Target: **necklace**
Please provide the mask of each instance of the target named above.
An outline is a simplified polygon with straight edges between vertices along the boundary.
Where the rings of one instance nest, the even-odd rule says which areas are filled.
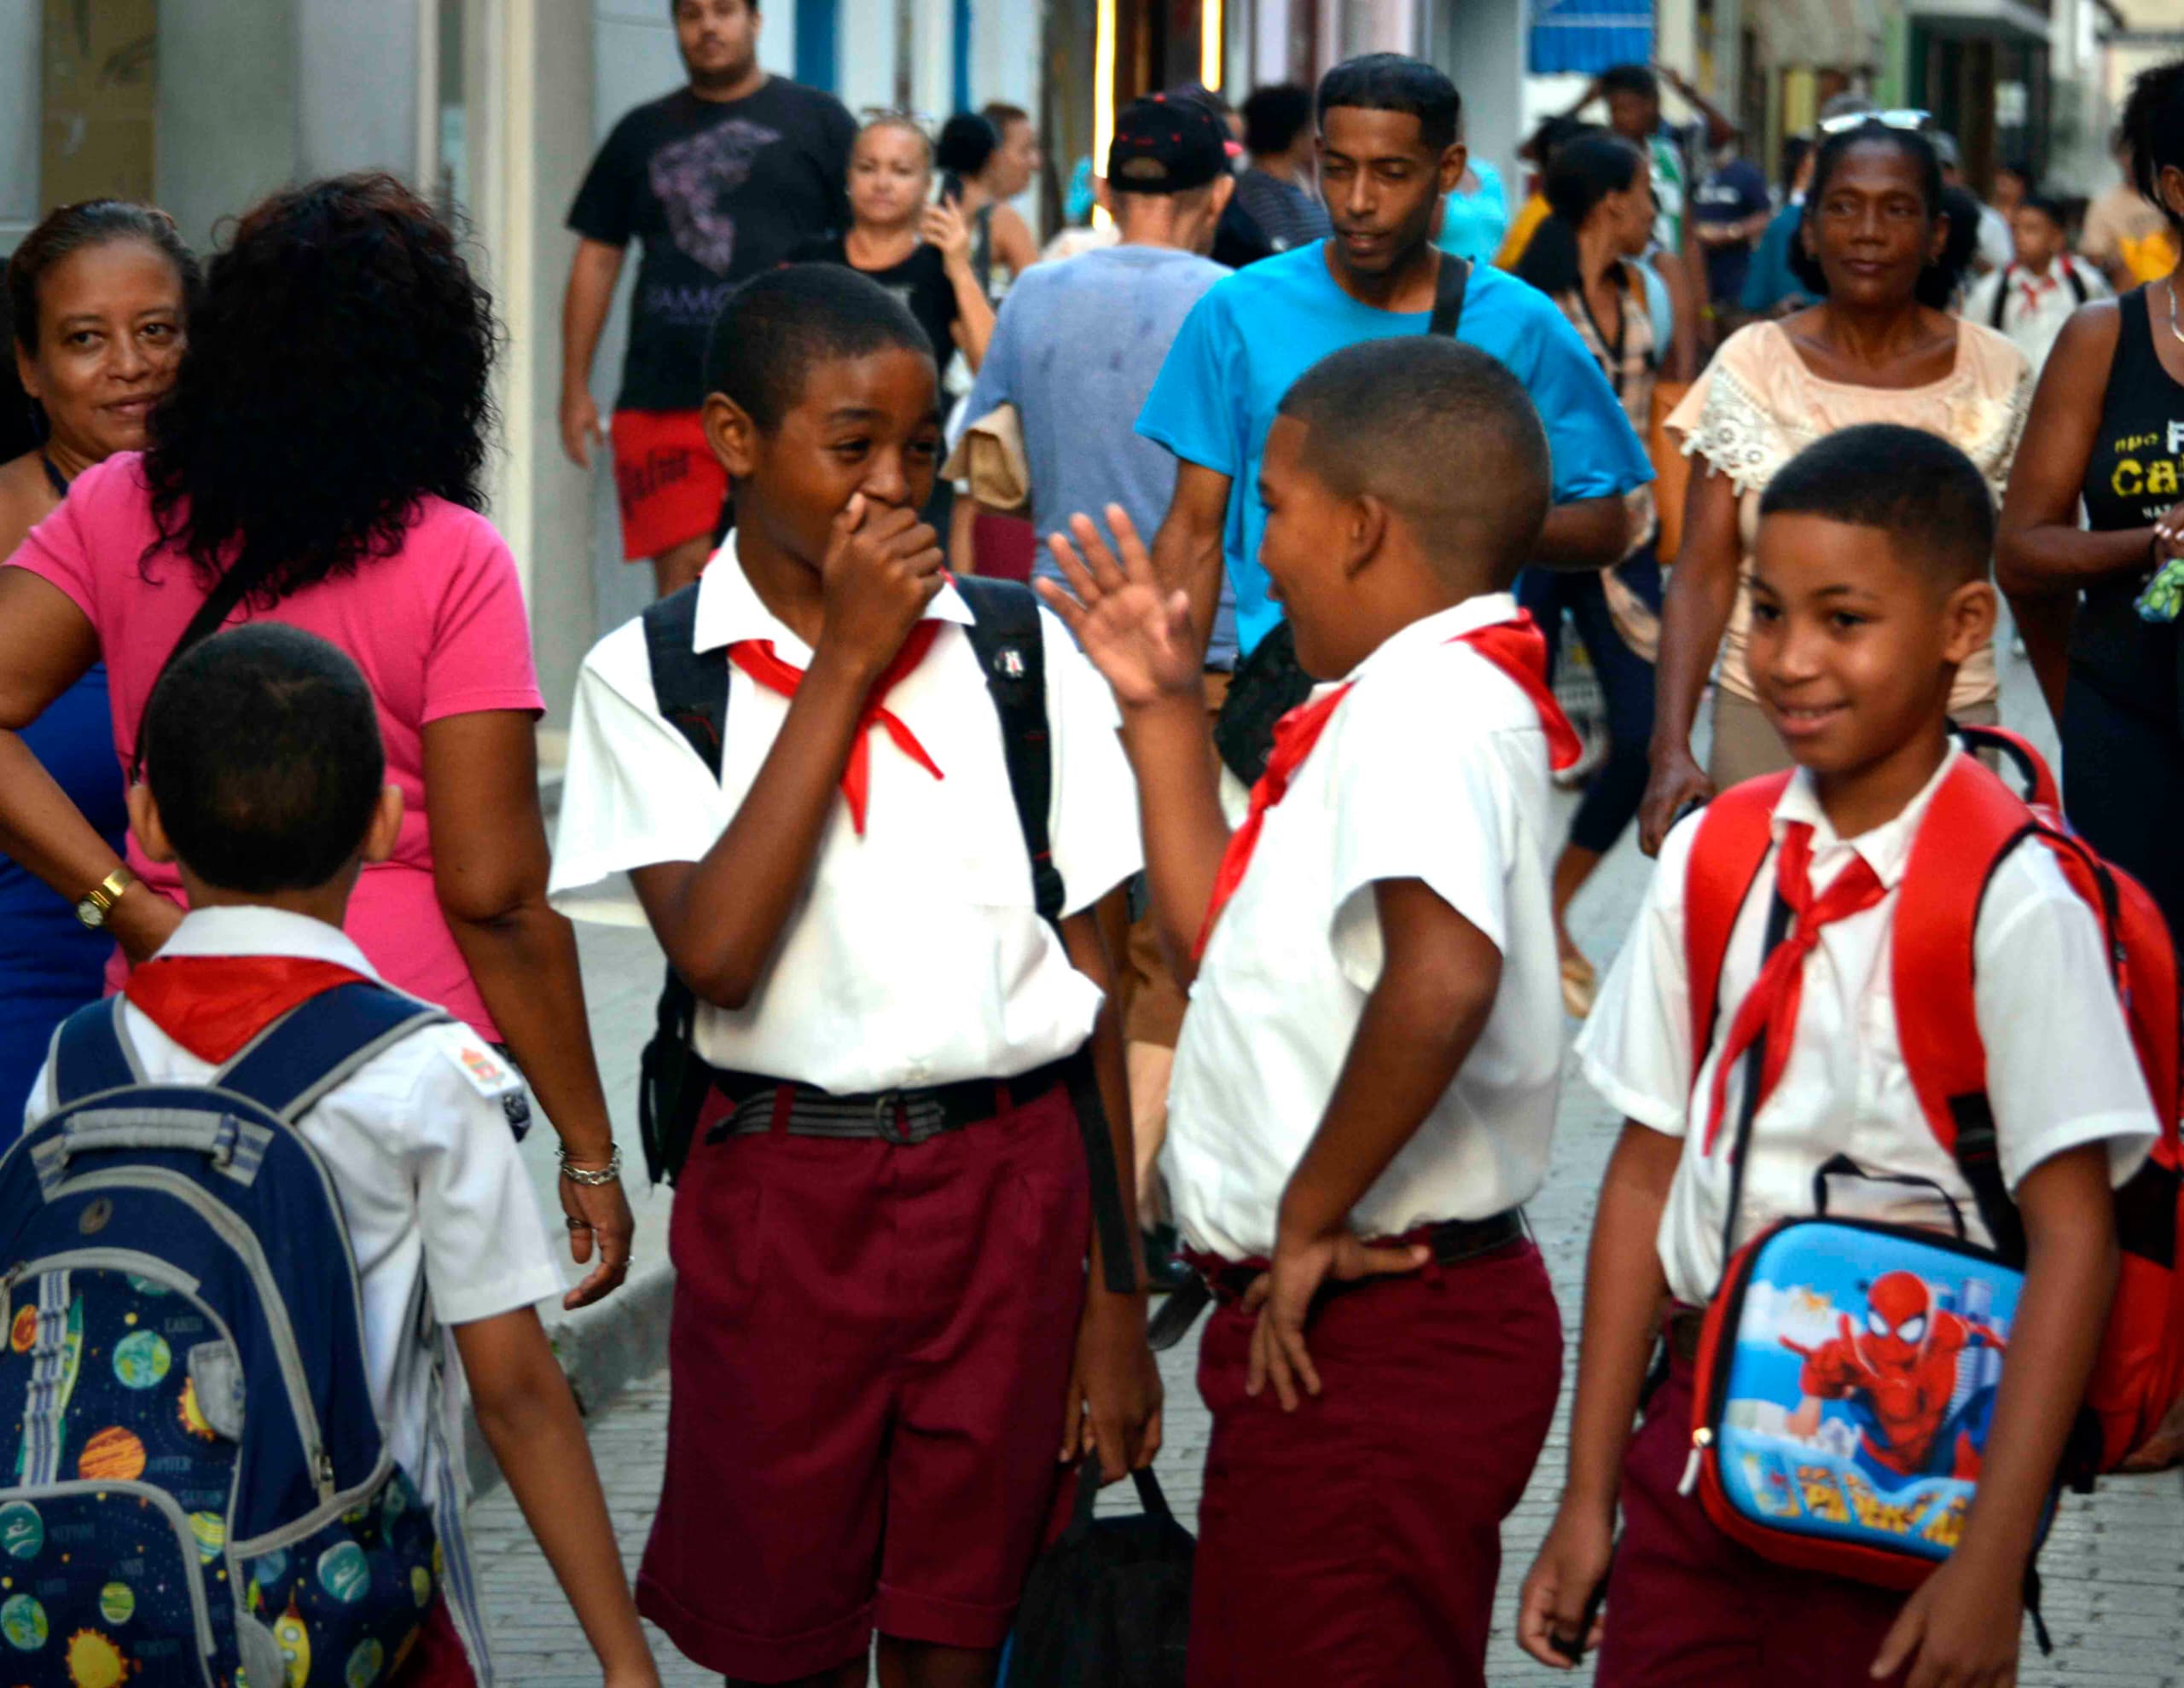
[[[2180,328],[2175,280],[2173,274],[2164,281],[2168,299],[2168,325],[2170,333],[2181,344],[2184,344],[2184,328]]]
[[[64,474],[49,453],[42,449],[38,455],[49,485],[56,497],[66,500],[71,484],[70,478]]]

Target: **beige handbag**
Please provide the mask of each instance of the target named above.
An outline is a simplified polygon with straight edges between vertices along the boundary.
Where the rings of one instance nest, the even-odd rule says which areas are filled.
[[[1025,509],[1030,502],[1031,487],[1019,415],[1014,405],[1005,403],[970,422],[942,471],[946,479],[967,483],[972,496],[981,505],[998,512]]]

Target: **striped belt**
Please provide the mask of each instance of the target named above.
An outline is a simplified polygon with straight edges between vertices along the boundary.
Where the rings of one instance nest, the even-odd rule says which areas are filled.
[[[712,1145],[730,1136],[781,1132],[797,1136],[844,1139],[874,1139],[899,1146],[912,1146],[996,1118],[1067,1082],[1070,1057],[1004,1080],[972,1080],[930,1088],[847,1095],[831,1093],[811,1086],[735,1072],[715,1072],[714,1085],[729,1100],[731,1111],[709,1126],[704,1140]]]

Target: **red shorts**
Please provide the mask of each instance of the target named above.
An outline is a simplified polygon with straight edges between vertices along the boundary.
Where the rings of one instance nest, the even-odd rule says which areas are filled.
[[[1714,1685],[1765,1684],[1768,1688],[1832,1688],[1870,1683],[1868,1669],[1903,1604],[1903,1593],[1774,1565],[1730,1539],[1709,1520],[1697,1496],[1677,1494],[1691,1444],[1693,1370],[1690,1361],[1678,1360],[1652,1398],[1626,1457],[1621,1493],[1623,1526],[1606,1593],[1605,1635],[1595,1679],[1597,1688],[1714,1688]]]
[[[625,561],[654,558],[692,539],[712,535],[729,490],[729,477],[711,451],[703,431],[700,412],[615,411],[610,430]]]
[[[1214,1312],[1201,1346],[1198,1384],[1214,1419],[1200,1511],[1187,1679],[1191,1688],[1263,1688],[1308,1682],[1316,1688],[1435,1688],[1436,1685],[1481,1685],[1500,1559],[1500,1525],[1521,1497],[1550,1427],[1561,1378],[1562,1326],[1538,1250],[1527,1240],[1467,1262],[1372,1284],[1332,1297],[1312,1314],[1306,1338],[1323,1390],[1285,1414],[1269,1388],[1254,1400],[1243,1392],[1252,1319],[1231,1304]]]
[[[781,1682],[833,1668],[864,1652],[874,1632],[960,1648],[996,1649],[1004,1639],[1049,1510],[1083,1284],[1090,1216],[1083,1147],[1066,1088],[1058,1087],[1002,1117],[914,1146],[770,1134],[697,1143],[675,1193],[669,1245],[677,1275],[671,1323],[669,1448],[661,1499],[638,1581],[638,1606],[695,1662],[736,1679]]]

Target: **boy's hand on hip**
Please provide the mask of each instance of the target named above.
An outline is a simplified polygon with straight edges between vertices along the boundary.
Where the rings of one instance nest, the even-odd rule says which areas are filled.
[[[1344,1229],[1313,1235],[1280,1234],[1269,1269],[1252,1282],[1241,1303],[1244,1312],[1259,1315],[1251,1342],[1246,1385],[1247,1395],[1257,1397],[1271,1380],[1283,1412],[1295,1412],[1300,1390],[1317,1397],[1322,1386],[1304,1342],[1304,1327],[1313,1301],[1325,1283],[1410,1273],[1427,1264],[1431,1252],[1422,1244],[1368,1244]]]
[[[1103,1484],[1150,1466],[1161,1445],[1164,1386],[1146,1337],[1146,1307],[1142,1295],[1115,1295],[1096,1285],[1090,1287],[1077,1334],[1075,1358],[1066,1395],[1066,1414],[1060,1459],[1066,1465],[1098,1452]]]
[[[1070,586],[1066,592],[1048,581],[1038,582],[1040,595],[1067,625],[1124,706],[1143,706],[1170,699],[1203,697],[1203,666],[1191,625],[1188,594],[1162,591],[1147,551],[1124,509],[1111,503],[1105,512],[1115,541],[1112,551],[1090,518],[1080,513],[1070,520],[1077,547],[1060,533],[1048,536],[1048,546]]]
[[[1573,1505],[1566,1497],[1522,1587],[1517,1630],[1519,1644],[1530,1656],[1556,1669],[1574,1669],[1586,1652],[1598,1646],[1604,1627],[1593,1598],[1607,1576],[1612,1546],[1612,1511]]]
[[[1906,1688],[2012,1688],[2017,1680],[2022,1620],[2024,1564],[2007,1560],[1990,1563],[1975,1553],[1960,1550],[1910,1596],[1875,1658],[1870,1673],[1874,1679],[1887,1679],[1909,1665]]]
[[[894,657],[944,583],[944,557],[937,533],[912,510],[901,507],[875,508],[860,492],[838,514],[821,571],[825,612],[819,652],[849,663],[865,679],[875,679]]]

